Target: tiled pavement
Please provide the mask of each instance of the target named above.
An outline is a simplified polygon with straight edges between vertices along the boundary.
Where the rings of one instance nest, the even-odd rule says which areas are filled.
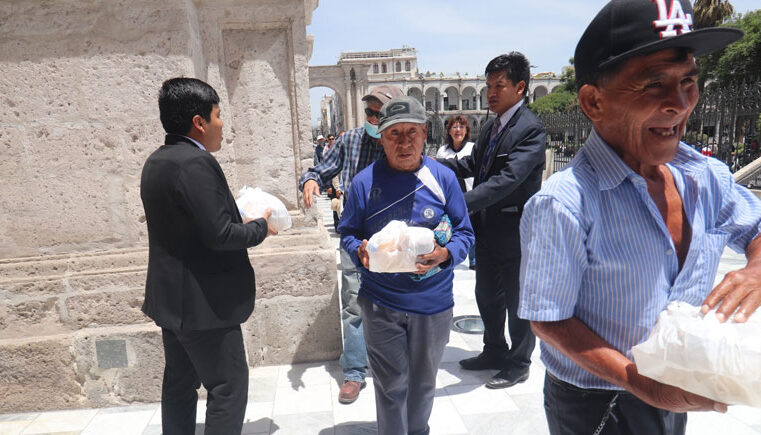
[[[340,405],[336,400],[342,371],[335,360],[315,363],[260,367],[251,370],[249,397],[243,434],[363,435],[375,433],[375,412],[372,381],[368,383],[357,402],[350,405]],[[461,370],[456,361],[476,354],[481,347],[481,336],[452,332],[438,375],[437,393],[430,421],[432,434],[462,434],[485,435],[494,434],[539,435],[548,433],[544,417],[542,399],[543,369],[536,350],[529,381],[506,390],[487,390],[482,385],[494,372],[470,372]],[[63,434],[102,435],[161,434],[161,413],[158,403],[103,409],[90,409],[21,414],[0,415],[0,435]],[[730,407],[728,414],[708,413],[693,413],[689,416],[687,434],[761,435],[761,410],[747,407]],[[461,264],[455,272],[455,316],[478,313],[473,292],[474,273]],[[721,262],[719,276],[744,264],[744,258],[727,250]],[[332,230],[330,213],[327,201],[323,199],[317,201],[336,246],[339,242]],[[205,401],[199,401],[196,433],[203,433]]]

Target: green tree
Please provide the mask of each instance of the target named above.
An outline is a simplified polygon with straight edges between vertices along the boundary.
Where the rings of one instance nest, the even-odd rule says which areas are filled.
[[[717,26],[733,15],[734,9],[729,0],[696,0],[694,4],[693,13],[693,27],[696,29]]]
[[[745,33],[744,37],[725,48],[710,55],[700,59],[701,70],[699,79],[701,84],[710,79],[716,80],[718,85],[722,85],[740,82],[749,82],[758,80],[761,75],[761,10],[755,10],[743,15],[739,15],[723,25],[742,29]]]
[[[573,57],[570,57],[568,66],[563,67],[560,79],[561,84],[553,89],[551,93],[538,99],[532,103],[528,105],[529,109],[538,115],[542,115],[556,113],[561,113],[569,110],[578,104],[575,78],[574,61]]]
[[[547,95],[538,99],[527,106],[530,110],[538,115],[542,115],[556,113],[561,113],[566,111],[573,107],[577,102],[576,94],[559,88]]]

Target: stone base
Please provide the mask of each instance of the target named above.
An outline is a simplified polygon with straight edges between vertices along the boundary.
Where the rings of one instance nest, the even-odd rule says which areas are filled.
[[[141,311],[148,250],[143,248],[0,260],[0,350],[0,389],[4,397],[0,404],[0,413],[19,412],[86,407],[99,407],[159,401],[163,371],[163,349],[160,330]],[[341,339],[335,251],[323,226],[310,222],[315,216],[294,215],[295,227],[248,251],[258,279],[255,312],[242,327],[250,364],[254,366],[334,359],[341,353]]]

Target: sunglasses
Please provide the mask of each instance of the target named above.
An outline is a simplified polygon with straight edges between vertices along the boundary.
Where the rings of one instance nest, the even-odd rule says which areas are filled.
[[[373,117],[380,118],[380,112],[378,111],[373,110],[369,108],[365,108],[364,110],[367,117],[369,118]]]

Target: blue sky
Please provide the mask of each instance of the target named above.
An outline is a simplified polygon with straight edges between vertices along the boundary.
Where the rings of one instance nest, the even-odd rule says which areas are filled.
[[[407,45],[417,49],[419,70],[451,75],[455,73],[482,74],[485,66],[496,55],[514,50],[524,53],[534,67],[532,73],[549,71],[559,73],[573,55],[576,43],[588,23],[606,2],[601,0],[474,0],[470,1],[434,0],[384,0],[373,2],[361,0],[320,0],[320,4],[314,12],[311,25],[307,27],[307,33],[314,35],[314,50],[308,65],[335,65],[342,51],[386,50]],[[326,88],[315,88],[310,91],[313,123],[318,118],[320,97],[333,92]],[[731,0],[736,12],[744,12],[761,7],[758,0]]]

